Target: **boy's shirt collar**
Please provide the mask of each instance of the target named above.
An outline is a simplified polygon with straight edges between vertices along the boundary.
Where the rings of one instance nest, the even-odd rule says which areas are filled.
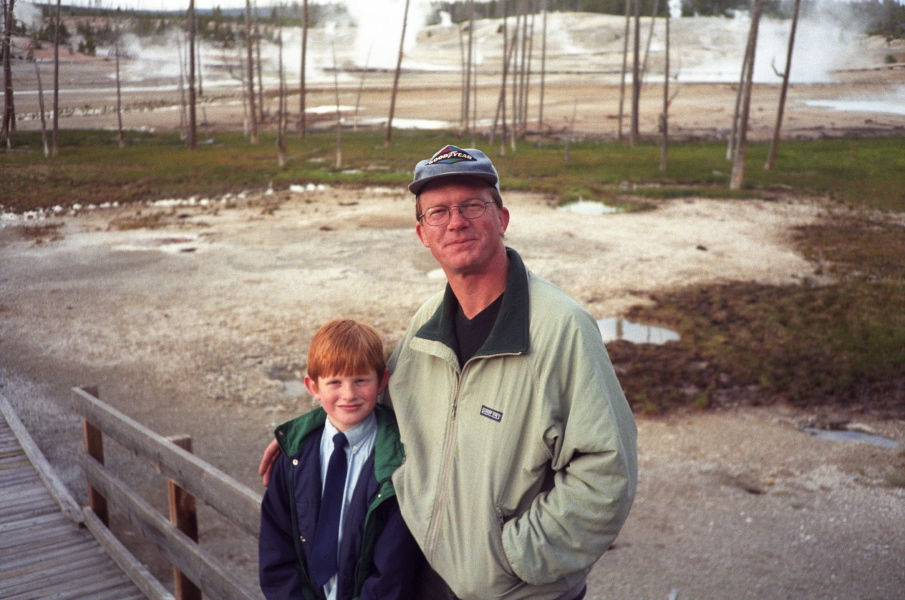
[[[360,445],[370,437],[375,436],[378,429],[376,415],[372,412],[360,422],[347,430],[344,433],[348,441],[349,447],[352,452],[356,451]],[[324,438],[325,441],[330,440],[329,444],[332,452],[332,439],[340,431],[327,419],[325,423]]]

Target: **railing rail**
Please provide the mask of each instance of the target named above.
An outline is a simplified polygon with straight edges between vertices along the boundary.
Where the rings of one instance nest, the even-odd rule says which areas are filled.
[[[198,589],[208,598],[228,600],[262,598],[261,593],[238,578],[214,556],[196,543],[191,531],[194,514],[194,498],[201,501],[217,511],[244,532],[257,537],[261,496],[165,437],[156,433],[101,401],[93,388],[74,388],[73,408],[83,419],[86,449],[78,455],[78,461],[88,481],[90,507],[104,524],[108,524],[107,501],[111,502],[121,510],[127,518],[177,569],[177,597],[184,600],[198,597]],[[162,515],[104,466],[102,434],[107,436],[152,465],[170,480],[170,520]],[[191,580],[189,585],[180,582],[181,574]]]

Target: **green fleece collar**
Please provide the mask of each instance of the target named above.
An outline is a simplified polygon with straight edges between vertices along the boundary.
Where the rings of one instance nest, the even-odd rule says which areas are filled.
[[[396,423],[395,414],[387,408],[379,404],[375,407],[378,429],[375,444],[375,475],[378,481],[388,479],[399,465],[404,461],[404,448],[400,440]],[[327,418],[326,413],[321,406],[277,427],[275,431],[276,438],[284,455],[293,456],[299,452],[306,437],[324,427]]]
[[[529,349],[529,316],[528,274],[520,255],[514,250],[507,247],[506,251],[510,261],[506,287],[497,319],[486,341],[474,357],[499,354],[526,353]],[[417,332],[417,337],[440,342],[454,350],[456,346],[455,325],[455,314],[458,304],[449,284],[447,284],[442,302],[435,313]]]

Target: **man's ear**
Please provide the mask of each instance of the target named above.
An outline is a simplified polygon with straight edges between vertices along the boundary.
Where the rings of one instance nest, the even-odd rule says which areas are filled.
[[[416,233],[419,239],[424,246],[428,248],[430,247],[426,239],[424,234],[423,227],[420,221],[416,225]]]
[[[499,209],[500,229],[500,233],[501,237],[503,237],[508,227],[510,219],[510,214],[508,208],[505,206]]]

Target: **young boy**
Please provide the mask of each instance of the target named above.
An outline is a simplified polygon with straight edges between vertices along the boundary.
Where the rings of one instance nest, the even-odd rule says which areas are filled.
[[[270,484],[263,499],[259,545],[259,573],[261,589],[268,599],[387,600],[412,598],[419,575],[415,569],[422,557],[401,516],[390,477],[405,457],[393,413],[376,403],[389,378],[380,337],[372,327],[352,320],[335,320],[324,325],[311,341],[305,385],[322,406],[278,427],[275,433],[282,452],[274,466]]]

